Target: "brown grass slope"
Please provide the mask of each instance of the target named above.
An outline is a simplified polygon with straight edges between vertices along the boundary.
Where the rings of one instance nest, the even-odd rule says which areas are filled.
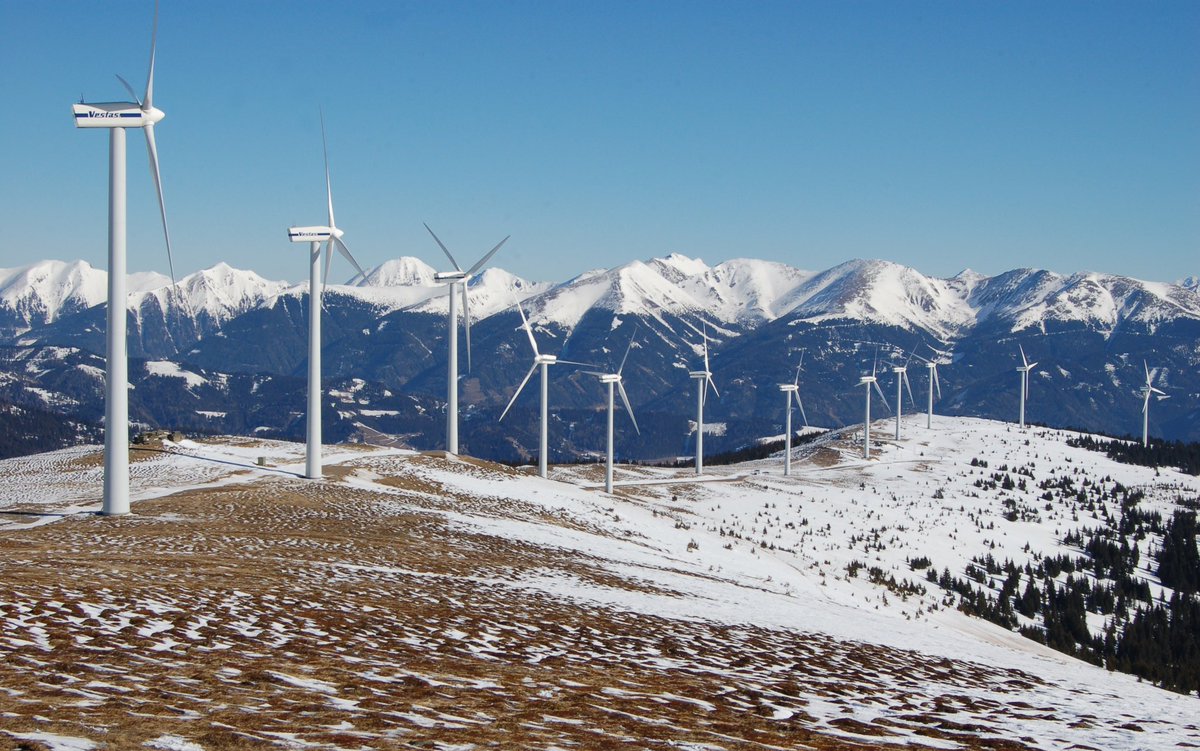
[[[989,716],[1067,722],[1036,699],[1036,677],[803,633],[647,616],[553,596],[520,585],[526,576],[561,577],[603,588],[641,588],[586,556],[483,534],[451,522],[445,511],[571,524],[539,509],[463,495],[399,471],[382,479],[390,494],[339,481],[261,480],[141,502],[127,518],[76,516],[33,529],[0,534],[0,748],[40,749],[31,732],[89,739],[105,749],[136,749],[170,734],[209,749],[306,748],[745,749],[919,748],[957,739],[968,748],[1025,749],[1022,740],[993,733]],[[846,718],[820,722],[807,710],[814,698],[846,709]],[[1011,702],[979,702],[971,688],[1006,689]],[[484,477],[504,469],[460,464],[460,470]],[[863,705],[877,710],[873,723],[850,717]],[[414,456],[405,462],[444,461]]]

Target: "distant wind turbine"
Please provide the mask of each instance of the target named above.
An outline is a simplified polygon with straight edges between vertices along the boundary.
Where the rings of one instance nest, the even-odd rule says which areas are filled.
[[[914,404],[911,387],[907,374],[907,367],[912,355],[906,360],[903,365],[892,367],[892,372],[897,375],[897,398],[896,421],[895,436],[896,440],[900,440],[901,436],[902,400],[901,386],[907,389],[910,401],[910,404]]]
[[[689,377],[697,382],[697,410],[695,474],[700,476],[703,472],[703,457],[704,409],[707,389],[710,385],[719,398],[719,393],[712,378],[709,363],[707,330],[705,325],[703,329],[703,370],[689,371]]]
[[[941,399],[940,386],[937,369],[938,365],[937,360],[928,360],[921,358],[924,361],[928,371],[929,376],[928,395],[927,429],[931,429],[932,425],[932,420],[935,388],[937,392],[937,398]]]
[[[863,440],[863,458],[867,460],[870,456],[870,438],[872,387],[878,394],[885,407],[889,408],[885,396],[880,388],[876,376],[878,354],[872,366],[872,372],[870,376],[860,376],[859,384],[865,387],[865,406]]]
[[[785,396],[785,440],[784,463],[784,476],[790,475],[791,466],[792,428],[792,401],[794,400],[800,411],[806,427],[808,427],[808,423],[801,399],[799,395],[799,377],[802,367],[804,354],[802,350],[800,361],[797,367],[793,383],[778,384],[778,388]]]
[[[1016,370],[1020,375],[1021,382],[1020,387],[1020,401],[1019,424],[1022,429],[1025,427],[1025,411],[1029,382],[1029,372],[1038,364],[1037,362],[1029,363],[1023,350],[1023,346],[1019,345],[1023,366],[1017,367]]]
[[[1166,393],[1152,386],[1152,376],[1145,361],[1144,360],[1145,380],[1145,384],[1143,390],[1144,396],[1143,411],[1143,438],[1142,443],[1144,447],[1148,446],[1148,437],[1149,405],[1153,394],[1158,394],[1166,399]]]
[[[328,226],[292,227],[288,229],[289,240],[294,243],[309,243],[309,265],[310,269],[306,441],[306,461],[305,478],[318,479],[322,478],[321,349],[321,312],[323,305],[324,284],[328,282],[329,270],[334,247],[353,265],[357,272],[356,277],[365,277],[365,272],[351,254],[342,239],[344,231],[338,228],[335,222],[325,128],[322,113],[321,126],[327,193]],[[321,273],[321,246],[322,241],[326,243],[324,263],[324,283]]]
[[[539,456],[538,471],[539,476],[545,478],[548,473],[547,459],[548,453],[548,370],[551,365],[560,364],[569,364],[587,367],[595,367],[586,363],[559,359],[553,355],[540,354],[530,326],[519,301],[515,303],[522,320],[522,327],[526,333],[533,352],[533,363],[498,420],[502,421],[536,370],[540,369],[541,383]]]
[[[630,418],[636,432],[641,435],[622,381],[622,372],[637,334],[636,328],[619,366],[615,373],[605,373],[594,371],[586,372],[599,378],[600,383],[607,385],[607,429],[605,490],[609,493],[613,493],[614,445],[614,387],[619,391],[624,407]]]
[[[447,411],[447,451],[452,454],[458,454],[458,396],[457,289],[462,286],[468,372],[471,368],[470,321],[468,283],[472,276],[481,269],[506,242],[509,236],[504,238],[467,271],[463,271],[451,253],[429,226],[424,226],[453,265],[455,271],[434,273],[435,281],[446,283],[449,288],[448,332]]]
[[[121,76],[117,77],[135,101],[121,102],[79,103],[72,106],[77,128],[108,128],[110,135],[108,290],[106,316],[105,440],[102,515],[129,514],[128,420],[128,363],[126,333],[127,268],[126,251],[126,128],[141,128],[146,136],[150,168],[158,198],[173,289],[174,277],[170,238],[165,211],[154,128],[166,115],[153,104],[154,76],[158,7],[156,2],[149,67],[144,97],[139,100],[132,88]]]

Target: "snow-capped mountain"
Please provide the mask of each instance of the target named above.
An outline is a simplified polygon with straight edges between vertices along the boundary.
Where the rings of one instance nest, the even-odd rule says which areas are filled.
[[[287,283],[267,280],[252,271],[236,269],[223,262],[213,267],[190,274],[171,286],[169,278],[156,274],[134,274],[129,277],[128,311],[129,349],[132,356],[175,356],[202,337],[216,332],[228,321],[266,303],[287,287]],[[48,320],[42,325],[13,332],[12,336],[22,345],[77,346],[93,352],[103,353],[103,336],[108,274],[81,261],[60,265],[54,275],[43,274],[38,266],[48,266],[52,271],[59,262],[50,261],[31,268],[40,272],[22,286],[22,276],[16,275],[9,286],[14,301],[29,301],[25,308],[7,306],[7,296],[0,304],[0,317],[35,309],[30,305],[47,300],[56,304],[44,306]]]
[[[600,366],[611,363],[638,332],[625,374],[644,432],[626,445],[634,455],[648,458],[689,453],[694,393],[685,374],[698,360],[705,330],[720,394],[705,410],[725,434],[712,438],[712,450],[735,448],[779,431],[776,383],[790,379],[802,349],[806,352],[803,392],[810,421],[827,427],[856,422],[863,406],[847,387],[879,357],[885,385],[892,381],[888,365],[912,352],[924,357],[943,352],[941,412],[1008,419],[1016,404],[1018,345],[1040,363],[1030,388],[1030,420],[1118,433],[1139,431],[1143,359],[1155,370],[1156,383],[1172,396],[1151,411],[1152,435],[1200,439],[1196,404],[1200,397],[1200,296],[1183,286],[1097,273],[1064,274],[1023,268],[989,277],[969,270],[943,280],[885,260],[853,260],[816,273],[769,261],[737,259],[711,266],[700,260],[674,254],[583,273],[562,283],[531,282],[494,267],[471,279],[472,359],[460,354],[463,405],[480,423],[472,430],[473,452],[494,458],[519,459],[533,439],[510,435],[536,423],[536,409],[519,399],[503,427],[493,422],[528,367],[528,348],[512,301],[521,299],[543,352]],[[280,377],[299,389],[307,355],[307,284],[290,285],[220,265],[179,281],[130,294],[130,356],[172,362],[209,373]],[[377,266],[355,285],[328,284],[323,301],[324,375],[332,381],[364,380],[380,391],[409,395],[430,415],[444,407],[447,288],[435,282],[433,268],[416,258],[399,258]],[[103,271],[45,263],[48,272],[5,275],[4,298],[11,318],[34,309],[54,312],[30,318],[2,341],[21,347],[59,347],[103,356],[104,306],[67,312],[103,296]],[[566,458],[599,442],[601,427],[588,417],[600,399],[592,378],[558,368],[550,386],[552,402],[566,423],[554,449]],[[372,416],[376,429],[410,434],[436,446],[439,420],[415,426]],[[356,401],[338,408],[352,417],[325,422],[338,436],[351,434],[354,409],[380,410]],[[23,388],[57,391],[10,360]],[[155,421],[173,422],[173,400],[161,399]],[[913,370],[909,375],[918,391],[925,372]]]
[[[47,260],[25,266],[0,270],[0,335],[7,337],[19,335],[33,327],[49,324],[64,316],[79,312],[104,302],[107,298],[107,272],[95,268],[83,260],[69,262]],[[168,277],[152,272],[130,274],[127,284],[131,297],[168,285],[171,281]]]

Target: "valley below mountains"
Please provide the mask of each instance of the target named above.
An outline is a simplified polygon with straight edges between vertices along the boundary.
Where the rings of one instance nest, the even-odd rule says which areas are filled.
[[[1200,297],[1194,283],[1167,284],[1096,273],[1061,274],[1023,268],[988,277],[967,271],[943,280],[891,262],[854,260],[817,273],[767,261],[740,258],[713,266],[676,254],[584,273],[562,283],[527,281],[495,267],[470,280],[471,364],[460,334],[461,449],[472,455],[510,463],[532,460],[537,444],[537,390],[524,392],[502,424],[497,419],[532,360],[514,303],[521,300],[543,353],[614,369],[632,336],[635,342],[623,375],[641,432],[618,416],[619,460],[672,460],[695,451],[695,387],[686,374],[699,365],[705,335],[718,390],[706,403],[706,452],[730,451],[782,434],[784,413],[777,384],[791,381],[803,352],[800,390],[809,424],[831,428],[862,422],[862,397],[856,379],[876,367],[889,402],[895,402],[896,385],[891,367],[908,361],[914,401],[904,394],[904,412],[924,411],[928,370],[911,354],[941,362],[938,414],[1017,419],[1019,346],[1039,365],[1031,375],[1028,420],[1115,435],[1140,434],[1144,360],[1165,397],[1150,404],[1150,435],[1171,440],[1200,441]],[[269,280],[222,263],[183,278],[175,285],[156,273],[131,276],[128,308],[131,418],[137,426],[293,440],[303,438],[308,287]],[[384,433],[398,444],[426,450],[445,446],[446,290],[434,281],[433,268],[413,257],[383,263],[352,285],[328,285],[323,301],[324,439],[329,444]],[[4,445],[2,455],[29,453],[94,438],[103,416],[105,273],[82,262],[46,261],[0,272],[0,421],[55,419],[73,429],[47,437],[28,429]],[[586,461],[603,455],[603,391],[597,380],[580,369],[552,368],[550,461]]]

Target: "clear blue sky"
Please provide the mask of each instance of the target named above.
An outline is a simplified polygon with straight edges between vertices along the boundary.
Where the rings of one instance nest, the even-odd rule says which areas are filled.
[[[168,116],[156,129],[179,272],[186,273],[223,260],[273,278],[303,279],[303,250],[286,242],[285,227],[325,221],[318,105],[325,107],[338,222],[363,266],[408,254],[442,265],[420,222],[427,221],[468,264],[508,233],[514,236],[495,263],[525,277],[544,280],[678,251],[710,262],[748,255],[818,270],[854,257],[885,258],[945,277],[967,266],[988,274],[1020,266],[1115,272],[1164,281],[1200,272],[1200,3],[1194,2],[556,2],[179,2],[165,0],[160,17],[156,103]],[[125,98],[114,71],[143,88],[153,3],[0,0],[0,214],[6,229],[0,267],[54,257],[106,265],[107,146],[104,132],[75,130],[68,107],[82,95],[91,101]],[[130,132],[130,269],[167,271],[142,136]]]

